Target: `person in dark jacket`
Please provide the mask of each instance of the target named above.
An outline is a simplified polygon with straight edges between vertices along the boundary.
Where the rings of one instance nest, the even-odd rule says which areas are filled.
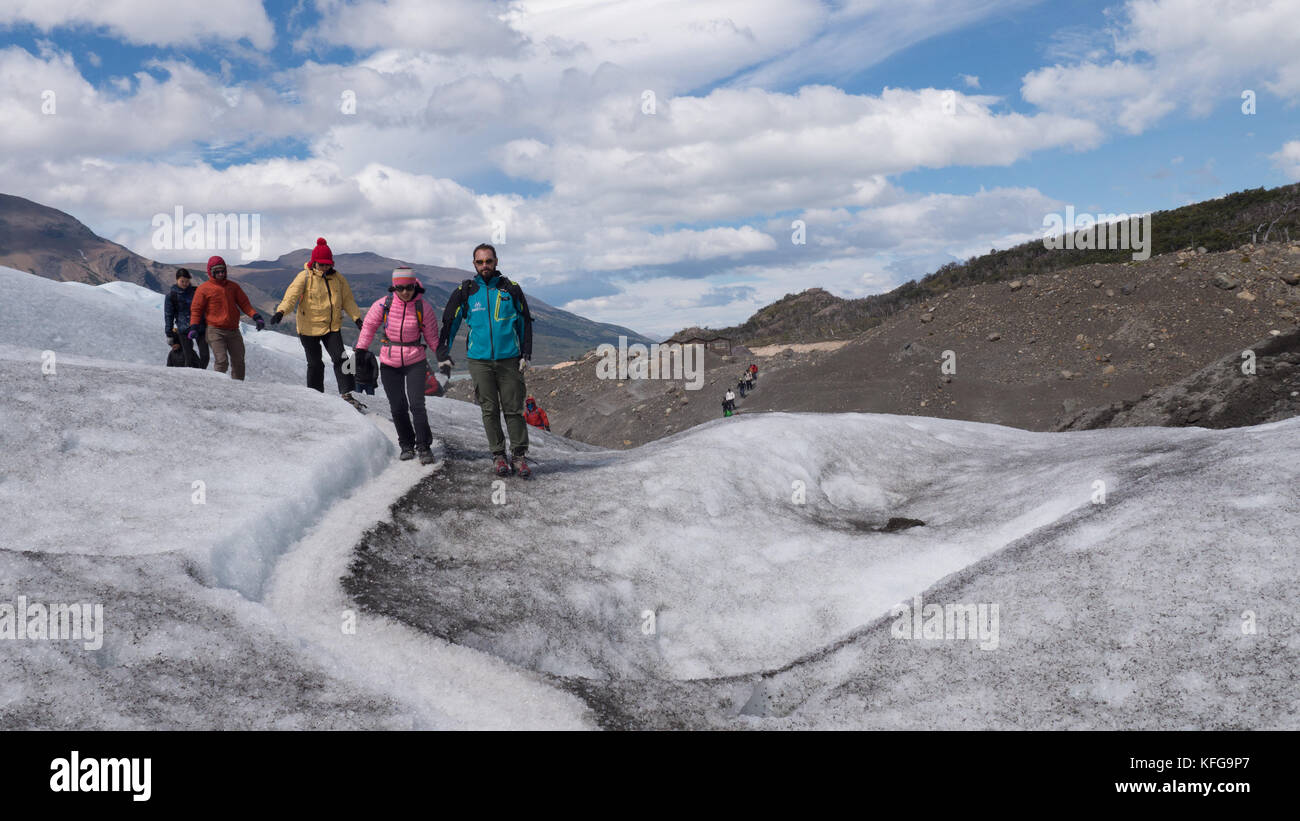
[[[165,319],[165,334],[172,342],[174,351],[179,350],[184,356],[184,365],[204,369],[209,365],[210,351],[206,338],[201,333],[194,338],[198,348],[197,355],[187,336],[190,328],[191,310],[194,295],[197,289],[192,283],[190,272],[184,268],[179,268],[176,273],[176,283],[165,297],[164,305]],[[179,343],[172,339],[173,333],[179,339]]]
[[[170,349],[166,361],[166,367],[184,367],[188,365],[189,357],[183,348],[188,348],[188,340],[175,331],[169,333],[170,345]]]

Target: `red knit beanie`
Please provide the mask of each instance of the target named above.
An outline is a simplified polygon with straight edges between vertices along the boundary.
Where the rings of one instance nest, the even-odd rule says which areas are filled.
[[[324,238],[318,238],[315,246],[312,250],[310,260],[311,264],[322,263],[332,266],[333,264],[332,253]]]

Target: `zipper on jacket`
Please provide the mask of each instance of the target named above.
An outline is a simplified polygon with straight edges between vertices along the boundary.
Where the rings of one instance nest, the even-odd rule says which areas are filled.
[[[327,333],[332,331],[333,310],[332,295],[328,279],[328,273],[321,276],[327,290],[327,300],[329,304],[329,313],[326,324]]]

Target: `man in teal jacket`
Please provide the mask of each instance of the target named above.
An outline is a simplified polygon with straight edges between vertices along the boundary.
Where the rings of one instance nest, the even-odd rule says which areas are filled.
[[[520,286],[498,273],[495,247],[481,243],[473,250],[476,277],[464,281],[452,294],[445,309],[436,354],[441,369],[448,375],[451,368],[450,347],[463,320],[468,330],[467,351],[468,367],[482,413],[483,424],[494,461],[494,470],[502,477],[516,472],[522,478],[530,478],[531,471],[526,459],[528,435],[523,409],[526,392],[524,373],[531,358],[532,338],[532,317]],[[511,458],[506,456],[506,444],[500,418],[504,412],[511,445]]]

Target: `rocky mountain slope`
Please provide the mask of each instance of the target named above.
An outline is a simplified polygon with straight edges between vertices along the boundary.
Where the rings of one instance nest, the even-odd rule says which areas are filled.
[[[148,260],[115,243],[98,236],[76,219],[63,212],[20,197],[0,194],[0,265],[58,280],[98,284],[118,280],[131,282],[155,290],[164,290],[173,284],[176,267]]]

